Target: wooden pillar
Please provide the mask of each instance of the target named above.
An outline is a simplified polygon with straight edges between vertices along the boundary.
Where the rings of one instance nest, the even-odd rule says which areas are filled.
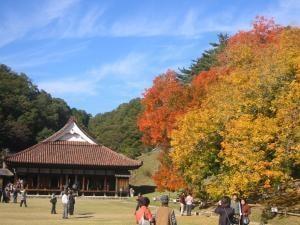
[[[117,197],[118,193],[118,177],[115,177],[115,194]]]
[[[37,177],[37,187],[35,188],[39,189],[40,187],[40,174],[38,174]]]
[[[68,177],[69,177],[67,173],[65,176],[65,184],[68,185],[69,185],[69,182]]]
[[[48,175],[48,180],[49,178],[48,183],[48,189],[51,189],[51,183],[52,185],[51,177],[52,179],[51,175]]]
[[[60,175],[59,182],[59,187],[61,191],[63,188],[63,179],[62,175]]]
[[[85,191],[85,176],[83,174],[82,181],[82,190]]]
[[[105,174],[104,179],[104,184],[103,188],[104,192],[104,196],[106,196],[107,188],[107,177]]]
[[[78,180],[78,175],[75,175],[75,180],[74,182],[77,186]]]
[[[106,193],[107,189],[107,177],[105,174],[104,179],[104,184],[103,189]]]

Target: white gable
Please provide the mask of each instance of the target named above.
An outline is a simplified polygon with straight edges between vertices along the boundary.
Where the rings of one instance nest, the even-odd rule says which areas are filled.
[[[54,141],[60,140],[69,141],[87,142],[92,144],[96,144],[93,140],[86,135],[77,125],[75,122],[71,122],[73,123],[70,123],[58,137],[56,137]]]

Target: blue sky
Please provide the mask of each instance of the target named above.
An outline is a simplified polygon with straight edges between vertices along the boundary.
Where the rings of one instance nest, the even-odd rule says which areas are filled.
[[[200,56],[203,51],[209,47],[209,43],[216,41],[218,33],[223,32],[231,34],[240,30],[249,29],[254,18],[258,15],[274,18],[277,23],[288,25],[300,25],[300,0],[247,0],[243,1],[227,0],[194,0],[137,1],[121,0],[117,1],[69,0],[18,0],[1,0],[0,5],[0,62],[10,66],[14,71],[26,73],[30,78],[40,89],[44,89],[55,97],[63,98],[70,106],[85,110],[93,114],[109,111],[115,108],[121,103],[127,102],[133,98],[141,96],[145,89],[150,87],[154,77],[168,70],[189,66],[191,61]]]

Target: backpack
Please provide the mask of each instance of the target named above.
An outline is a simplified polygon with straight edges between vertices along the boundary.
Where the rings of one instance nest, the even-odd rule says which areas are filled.
[[[245,216],[243,217],[243,221],[242,221],[244,225],[248,225],[250,222],[249,217]]]
[[[230,219],[227,213],[226,209],[224,209],[226,216],[230,224],[231,225],[239,224],[239,220],[235,217],[233,217]]]
[[[146,220],[145,218],[145,214],[144,214],[138,223],[138,225],[150,225],[150,221]]]

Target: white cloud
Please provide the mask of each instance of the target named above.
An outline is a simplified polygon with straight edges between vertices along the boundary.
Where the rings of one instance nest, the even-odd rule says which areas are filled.
[[[104,13],[108,10],[104,7],[91,5],[83,10],[79,0],[75,0],[53,1],[49,0],[38,8],[33,9],[32,12],[25,14],[19,14],[13,11],[3,13],[0,17],[1,21],[0,30],[0,47],[5,45],[11,42],[24,37],[36,39],[53,38],[71,38],[102,37],[140,37],[163,36],[176,36],[188,38],[199,38],[204,32],[226,32],[231,33],[243,29],[248,29],[255,15],[263,15],[275,18],[280,23],[295,25],[299,24],[300,18],[300,4],[298,0],[280,0],[274,3],[265,9],[255,12],[251,12],[244,11],[238,12],[234,6],[223,11],[209,14],[204,9],[192,9],[186,10],[184,14],[172,13],[158,14],[154,16],[146,12],[127,15],[119,15],[112,21],[106,20]]]
[[[51,63],[54,63],[62,61],[71,56],[81,51],[87,47],[87,42],[81,43],[68,48],[59,49],[55,48],[55,44],[53,43],[44,45],[45,46],[27,50],[3,56],[0,55],[0,62],[9,65],[13,65],[15,70],[22,70]]]
[[[80,94],[94,95],[103,87],[102,83],[104,79],[109,78],[115,77],[118,81],[118,83],[122,83],[124,88],[128,81],[130,84],[142,78],[138,75],[142,75],[143,68],[146,64],[146,58],[144,54],[131,53],[123,58],[110,63],[103,64],[96,68],[91,69],[81,74],[81,75],[75,74],[66,78],[51,80],[45,80],[37,83],[39,87],[55,95],[67,94],[82,95]]]
[[[25,35],[34,30],[42,28],[50,23],[55,20],[63,16],[73,7],[77,0],[65,0],[63,1],[59,1],[55,2],[51,1],[48,1],[43,4],[39,5],[39,8],[32,12],[23,13],[17,12],[14,10],[7,12],[2,13],[1,23],[0,28],[0,47],[10,43],[25,36]]]
[[[98,80],[101,79],[106,76],[114,76],[119,78],[120,79],[124,79],[131,78],[131,79],[135,76],[140,72],[142,72],[142,69],[147,65],[146,62],[146,54],[138,53],[129,53],[128,55],[123,58],[110,63],[104,64],[97,68],[94,68],[88,71],[88,75],[89,74]]]
[[[41,89],[45,90],[50,93],[56,95],[68,94],[79,95],[85,94],[90,95],[95,95],[96,93],[96,86],[94,82],[92,80],[86,79],[83,76],[80,80],[80,78],[70,78],[58,80],[54,80],[38,82],[38,87]]]

